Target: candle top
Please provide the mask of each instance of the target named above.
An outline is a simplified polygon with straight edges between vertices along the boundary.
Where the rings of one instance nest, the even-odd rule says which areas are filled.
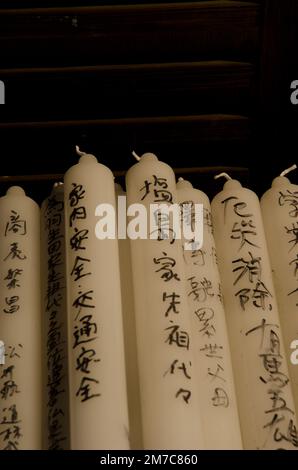
[[[279,188],[287,186],[292,184],[288,178],[284,176],[279,176],[275,178],[274,178],[272,182],[272,188]]]
[[[87,154],[87,153],[80,150],[79,146],[76,146],[76,153],[80,156],[79,163],[87,164],[92,163],[98,163],[98,161],[96,157],[92,154]]]
[[[152,153],[146,153],[144,154],[140,157],[139,163],[140,162],[158,161],[158,159],[156,155]]]
[[[144,161],[158,161],[158,159],[156,155],[152,153],[149,152],[144,154],[140,157],[135,151],[132,151],[132,154],[137,161],[137,162]]]
[[[193,186],[189,181],[182,179],[184,178],[179,178],[176,186],[177,190],[181,189],[192,188],[193,188]]]
[[[287,177],[286,179],[286,175],[292,171],[297,169],[297,165],[295,164],[285,170],[281,172],[281,174],[275,178],[274,179],[272,182],[271,187],[274,188],[280,188],[291,185],[292,184],[290,180]]]
[[[227,173],[223,172],[219,174],[214,176],[214,179],[222,178],[222,177],[226,178],[227,181],[226,182],[224,185],[223,190],[227,190],[238,189],[242,188],[242,187],[241,183],[237,180],[231,178]]]
[[[274,188],[278,188],[285,187],[292,184],[288,178],[285,176],[294,170],[298,169],[296,164],[293,164],[292,166],[288,168],[281,172],[279,176],[273,179],[271,187]]]
[[[22,187],[18,186],[12,186],[7,190],[6,195],[21,196],[26,196],[26,194]]]
[[[237,180],[233,179],[229,179],[231,180],[226,181],[223,187],[223,190],[227,190],[238,189],[242,188],[242,187],[241,183]]]
[[[91,164],[98,163],[98,162],[97,158],[94,155],[90,154],[84,154],[86,155],[82,155],[79,160],[79,163],[88,164],[93,163]]]

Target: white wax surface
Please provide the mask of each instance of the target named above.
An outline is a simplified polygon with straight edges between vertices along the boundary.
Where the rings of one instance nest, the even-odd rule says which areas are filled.
[[[258,197],[252,191],[241,187],[239,182],[232,180],[226,183],[223,190],[213,200],[211,205],[214,225],[214,233],[223,288],[224,302],[226,312],[241,426],[244,449],[295,449],[297,444],[295,433],[296,420],[292,393],[288,380],[288,372],[272,276]]]
[[[290,183],[287,177],[277,177],[273,182],[272,187],[265,193],[261,199],[261,208],[272,268],[280,316],[282,331],[284,338],[288,363],[296,409],[298,409],[298,365],[291,362],[291,355],[293,351],[291,347],[292,342],[298,340],[298,278],[297,274],[298,260],[298,247],[297,243],[298,223],[298,186]]]
[[[242,449],[241,434],[237,406],[225,314],[221,292],[221,282],[218,269],[212,222],[210,202],[206,194],[192,187],[191,183],[185,180],[177,182],[177,192],[179,204],[202,204],[204,217],[203,245],[201,249],[184,250],[186,278],[186,286],[191,318],[192,331],[195,342],[196,373],[200,392],[200,411],[203,422],[203,431],[207,449]]]
[[[79,163],[68,170],[65,177],[66,265],[67,278],[69,359],[71,438],[71,449],[129,449],[129,437],[122,318],[118,245],[115,239],[99,240],[95,234],[95,226],[100,219],[94,215],[98,204],[109,203],[115,208],[115,193],[113,175],[107,167],[98,163],[95,157],[86,155],[81,158]]]
[[[173,244],[171,239],[141,239],[131,240],[131,248],[135,306],[137,340],[139,367],[144,449],[200,449],[204,446],[198,405],[199,397],[195,378],[193,345],[188,308],[188,304],[184,287],[184,267],[181,240],[175,240]],[[145,154],[140,161],[127,172],[126,181],[128,204],[141,203],[148,209],[151,203],[163,203],[169,205],[177,201],[175,179],[172,169],[167,165],[161,162],[152,154]],[[160,230],[156,231],[160,236],[164,226],[160,220]],[[169,262],[170,270],[165,266]],[[146,234],[150,234],[150,226]]]
[[[42,446],[42,378],[41,355],[41,316],[40,281],[40,211],[38,205],[26,195],[20,187],[10,187],[5,196],[0,198],[0,339],[5,345],[5,364],[0,366],[0,449],[15,450],[40,450]]]

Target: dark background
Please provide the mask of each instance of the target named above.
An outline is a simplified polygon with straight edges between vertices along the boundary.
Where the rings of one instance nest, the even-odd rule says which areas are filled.
[[[119,181],[123,183],[123,174],[134,162],[130,152],[155,152],[161,159],[177,169],[177,174],[188,178],[211,197],[222,187],[223,181],[214,181],[213,176],[224,169],[261,195],[270,186],[272,178],[298,160],[298,106],[290,104],[291,82],[298,79],[298,0],[258,0],[252,1],[216,0],[188,2],[180,1],[134,1],[126,2],[91,0],[0,1],[0,78],[5,84],[7,104],[0,106],[0,159],[1,165],[0,192],[2,196],[8,184],[22,184],[30,196],[40,201],[47,196],[54,181],[78,160],[74,148],[77,143],[83,150],[93,153],[114,171]],[[298,183],[298,171],[291,174],[291,181]]]

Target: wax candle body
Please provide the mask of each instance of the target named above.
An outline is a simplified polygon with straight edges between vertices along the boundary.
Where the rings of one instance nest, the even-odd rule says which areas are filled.
[[[281,333],[279,318],[259,202],[258,198],[252,191],[241,187],[239,182],[232,180],[226,183],[223,190],[213,200],[211,205],[214,225],[214,233],[223,288],[224,303],[227,314],[227,320],[240,419],[244,449],[296,449],[298,443],[293,398],[289,382],[285,351]]]
[[[202,418],[204,436],[207,449],[242,449],[241,436],[230,353],[225,316],[221,292],[221,282],[218,269],[214,238],[210,203],[208,197],[202,192],[193,188],[187,180],[177,182],[177,191],[178,199],[182,211],[185,204],[189,204],[190,214],[186,211],[183,218],[185,222],[188,215],[192,218],[194,204],[203,204],[203,244],[200,249],[184,250],[184,254],[186,277],[186,290],[189,304],[193,337],[195,342],[196,376],[198,381],[200,394],[200,411]]]
[[[131,240],[131,249],[136,321],[137,342],[140,378],[141,404],[144,447],[148,449],[198,449],[204,447],[198,405],[199,400],[193,365],[194,360],[187,300],[183,282],[184,268],[181,241],[173,239],[173,231],[169,231],[169,238],[163,238],[167,217],[154,208],[152,213],[158,229],[149,224],[139,238]],[[127,172],[126,179],[128,206],[139,203],[143,205],[136,211],[145,216],[139,220],[141,225],[144,220],[149,221],[150,204],[163,204],[169,208],[177,201],[174,173],[169,166],[161,162],[153,154],[145,154],[140,161]],[[128,227],[129,235],[132,222],[137,224],[136,219],[131,218]],[[133,207],[130,214],[133,217]]]
[[[117,239],[99,239],[100,234],[97,225],[100,220],[95,214],[104,216],[100,204],[108,204],[107,210],[115,210],[115,193],[113,175],[107,167],[98,163],[95,157],[84,154],[77,165],[68,170],[65,176],[66,265],[67,281],[69,363],[71,443],[71,449],[128,449],[128,419],[125,372],[120,282],[119,257]],[[113,222],[115,214],[111,214],[111,224]]]
[[[267,191],[261,199],[261,206],[266,236],[272,268],[280,316],[282,331],[285,343],[286,353],[291,380],[296,409],[298,409],[298,369],[297,365],[291,356],[293,352],[291,348],[292,343],[298,340],[298,291],[297,286],[298,274],[298,240],[297,236],[298,230],[298,186],[290,183],[288,179],[284,177],[277,177],[272,184],[272,188]],[[297,349],[298,342],[292,346]]]
[[[0,339],[4,344],[5,351],[4,364],[0,362],[0,449],[13,450],[23,450],[27,449],[40,450],[42,446],[42,380],[41,357],[41,310],[40,287],[40,211],[38,205],[32,200],[26,196],[21,187],[10,187],[5,196],[0,198],[0,258],[1,262],[0,285]]]
[[[64,212],[64,193],[62,184],[54,186],[50,196],[41,205],[41,244],[42,284],[43,361],[44,379],[44,416],[45,448],[51,450],[68,450],[70,445],[69,410],[68,364],[67,331],[66,285],[65,266],[65,235]]]
[[[121,291],[123,316],[124,338],[126,365],[126,375],[128,402],[130,439],[130,447],[134,450],[143,448],[142,437],[141,411],[140,402],[139,376],[137,355],[136,334],[134,302],[131,260],[130,240],[126,237],[118,240],[120,265]],[[116,197],[118,202],[117,207],[119,224],[123,221],[126,231],[126,194],[119,184],[115,184]],[[124,211],[124,216],[119,212]]]

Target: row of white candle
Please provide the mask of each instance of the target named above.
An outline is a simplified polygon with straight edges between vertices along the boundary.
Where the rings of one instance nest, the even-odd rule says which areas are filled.
[[[298,406],[298,368],[290,362],[290,346],[298,336],[298,325],[295,282],[298,269],[295,219],[298,215],[298,188],[281,175],[261,200],[262,213],[257,195],[230,179],[210,204],[207,196],[183,179],[177,183],[172,169],[152,154],[146,154],[126,173],[127,204],[141,203],[146,207],[155,202],[204,204],[204,245],[199,249],[183,250],[183,240],[161,239],[149,239],[123,240],[97,240],[95,233],[95,210],[99,203],[107,203],[116,208],[116,195],[124,193],[115,183],[112,172],[90,155],[82,154],[79,163],[66,172],[64,185],[56,186],[41,208],[41,252],[38,206],[17,187],[12,187],[0,201],[0,294],[1,300],[0,323],[1,340],[5,348],[4,364],[0,364],[0,449],[68,449],[243,449],[295,449],[298,445],[295,410]]]

